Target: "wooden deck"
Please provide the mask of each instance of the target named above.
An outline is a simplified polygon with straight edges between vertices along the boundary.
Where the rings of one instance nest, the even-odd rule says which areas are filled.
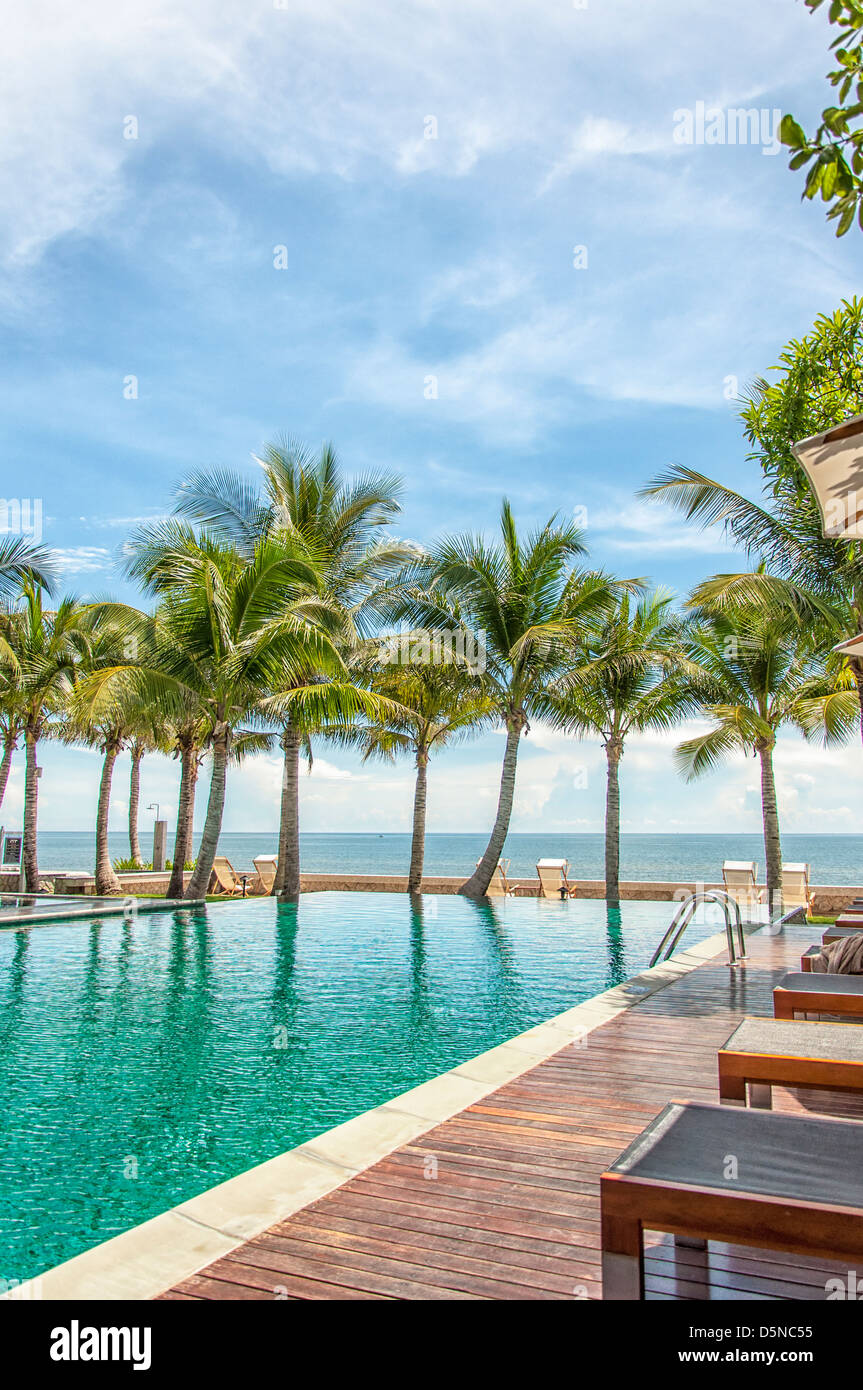
[[[752,937],[750,964],[732,971],[716,960],[705,964],[593,1032],[582,1044],[569,1047],[370,1168],[340,1188],[159,1296],[164,1299],[220,1300],[325,1299],[463,1299],[556,1300],[600,1297],[598,1175],[671,1098],[717,1101],[716,1051],[745,1014],[772,1015],[771,987],[784,971],[799,968],[800,950],[818,937],[817,929],[795,927],[776,937]],[[647,1237],[647,1297],[655,1299],[825,1299],[825,1280],[832,1274],[846,1275],[848,1266],[711,1242],[708,1252],[676,1250],[669,1236]],[[826,1112],[863,1118],[863,1103],[831,1094],[774,1091],[776,1108]]]

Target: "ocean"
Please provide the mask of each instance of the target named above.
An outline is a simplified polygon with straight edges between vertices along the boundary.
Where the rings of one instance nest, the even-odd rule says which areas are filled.
[[[724,859],[756,860],[760,883],[765,879],[763,840],[756,834],[702,835],[623,834],[621,838],[621,875],[624,880],[719,881]],[[301,834],[301,860],[304,871],[361,874],[407,874],[411,837],[406,834],[332,834]],[[521,834],[510,834],[505,850],[511,876],[533,876],[540,857],[567,857],[573,878],[601,879],[604,874],[604,840],[602,834]],[[788,861],[807,861],[811,866],[811,881],[817,884],[863,884],[863,835],[783,835],[783,854]],[[467,875],[486,847],[485,835],[430,833],[426,843],[425,872],[430,875]],[[39,863],[42,871],[94,869],[93,836],[85,832],[47,832],[39,834]],[[255,855],[277,852],[275,833],[224,833],[218,849],[239,869],[250,868]],[[128,857],[128,839],[124,832],[111,832],[109,840],[112,857]],[[151,852],[148,835],[141,833],[141,845],[146,859]]]

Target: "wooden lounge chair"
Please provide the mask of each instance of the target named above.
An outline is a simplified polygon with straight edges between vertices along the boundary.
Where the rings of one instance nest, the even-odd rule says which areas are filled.
[[[568,875],[569,864],[566,859],[543,858],[537,861],[536,869],[540,885],[540,897],[565,899],[570,898],[575,898],[577,894],[577,885],[569,882]]]
[[[211,883],[213,889],[230,896],[239,895],[245,895],[245,885],[250,875],[238,875],[227,857],[218,856],[214,859]]]
[[[849,1024],[801,1022],[763,1018],[748,1018],[739,1025],[718,1052],[719,1093],[721,1104],[747,1105],[747,1084],[750,1105],[768,1109],[772,1106],[772,1085],[863,1092],[863,1029]]]
[[[267,894],[272,892],[276,874],[278,860],[276,855],[262,855],[254,858],[253,863],[262,887],[262,893]]]
[[[808,972],[786,974],[773,989],[774,1017],[781,1019],[793,1019],[796,1013],[836,1015],[863,1018],[863,975],[843,975]]]
[[[842,939],[848,936],[857,936],[863,929],[863,919],[859,925],[840,925],[837,923],[826,928],[822,934],[822,944],[829,944],[830,942]]]
[[[809,865],[805,863],[782,863],[782,893],[783,911],[789,911],[799,907],[804,907],[807,913],[811,912],[814,896],[810,888],[809,879]]]
[[[863,927],[863,912],[844,910],[836,919],[835,926]]]
[[[497,864],[487,891],[488,896],[513,896],[515,890],[509,883],[507,879],[507,873],[510,863],[509,859],[501,859]]]
[[[822,934],[822,947],[826,946],[849,937],[858,937],[863,931],[863,923],[858,927],[842,927],[836,926],[828,927]],[[801,972],[811,972],[813,959],[821,954],[821,948],[814,945],[805,951],[801,957]]]
[[[698,1246],[711,1239],[830,1259],[863,1260],[863,1123],[785,1114],[733,1106],[671,1102],[601,1177],[601,1239],[604,1299],[640,1299],[644,1297],[643,1229],[671,1232],[680,1243]]]

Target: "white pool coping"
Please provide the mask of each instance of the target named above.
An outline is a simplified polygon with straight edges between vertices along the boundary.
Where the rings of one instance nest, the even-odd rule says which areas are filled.
[[[656,992],[663,989],[727,948],[724,929],[656,966],[524,1032],[478,1056],[278,1156],[253,1167],[1,1294],[0,1299],[150,1300],[260,1233],[328,1194],[393,1151],[426,1133]]]

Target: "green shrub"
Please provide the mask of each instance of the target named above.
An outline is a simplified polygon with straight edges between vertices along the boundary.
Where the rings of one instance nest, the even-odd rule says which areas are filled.
[[[141,864],[136,863],[131,857],[117,859],[113,861],[113,865],[116,872],[121,873],[130,873],[152,871],[152,862],[145,862]]]

